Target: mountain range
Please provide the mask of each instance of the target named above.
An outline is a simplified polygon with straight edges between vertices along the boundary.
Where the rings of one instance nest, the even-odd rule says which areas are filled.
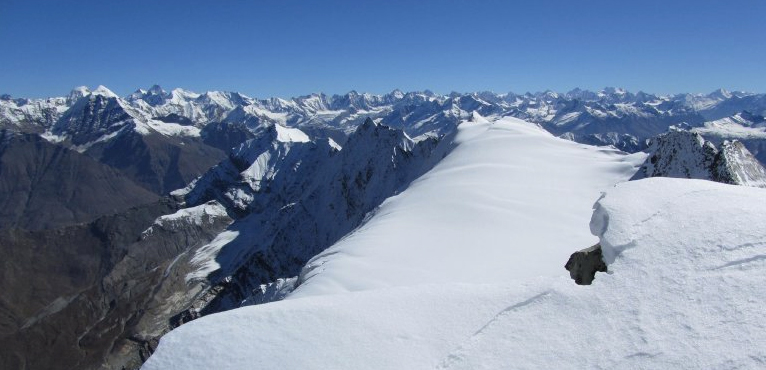
[[[484,116],[511,116],[539,124],[554,135],[596,143],[617,145],[620,149],[636,149],[642,140],[666,131],[668,126],[702,127],[708,121],[717,121],[717,125],[737,125],[748,127],[761,123],[766,109],[766,94],[731,92],[721,89],[708,94],[657,95],[640,92],[634,94],[618,88],[607,88],[597,92],[576,89],[566,93],[547,92],[519,94],[511,93],[499,94],[488,92],[440,95],[428,91],[404,93],[398,90],[383,95],[361,94],[354,91],[341,95],[314,94],[290,99],[254,99],[239,93],[214,91],[200,94],[177,88],[169,92],[156,85],[147,90],[141,89],[125,97],[119,97],[103,86],[92,91],[84,87],[76,88],[66,97],[43,99],[13,98],[4,94],[0,99],[0,128],[29,132],[45,133],[50,140],[67,143],[82,152],[117,135],[130,131],[145,135],[155,134],[188,138],[196,138],[225,151],[264,126],[277,123],[284,126],[300,128],[310,135],[331,137],[340,143],[367,117],[390,127],[402,129],[413,138],[447,132],[450,123],[454,124],[475,111]]]
[[[445,283],[446,269],[424,276],[410,273],[420,267],[400,261],[392,271],[364,278],[364,270],[379,267],[351,264],[323,279],[324,264],[345,263],[347,238],[384,221],[389,200],[421,186],[431,190],[411,199],[465,197],[460,214],[473,214],[473,207],[488,207],[474,216],[491,225],[496,219],[555,218],[564,230],[551,235],[552,254],[573,249],[564,240],[588,241],[570,220],[582,220],[602,189],[617,182],[658,176],[702,179],[754,187],[766,187],[766,95],[719,90],[709,94],[656,95],[610,88],[597,92],[580,90],[527,94],[400,92],[378,95],[353,92],[343,95],[314,94],[290,99],[256,99],[234,92],[195,93],[178,88],[168,92],[156,85],[121,98],[103,86],[94,89],[76,88],[66,97],[39,99],[0,97],[0,203],[5,206],[0,217],[0,244],[5,256],[0,320],[2,360],[10,368],[135,368],[145,361],[168,331],[203,316],[256,303],[266,303],[292,296],[311,295],[374,286],[380,281]],[[536,188],[552,190],[545,201],[538,194],[526,201],[512,197],[502,201],[517,214],[492,208],[492,193],[525,194]],[[446,218],[448,207],[398,219],[415,226],[419,220]],[[407,248],[408,239],[419,245],[450,245],[449,239],[433,244],[422,236],[388,241],[392,248]],[[458,246],[471,241],[454,234],[454,255],[465,255]],[[442,225],[459,229],[460,220],[447,217]],[[557,187],[556,178],[570,179],[568,190]],[[520,276],[488,273],[485,278],[515,278]],[[498,260],[514,257],[493,247]],[[432,252],[419,252],[421,268]],[[442,239],[451,232],[443,230],[428,235]],[[46,345],[50,356],[33,355]],[[454,282],[474,282],[467,273]],[[524,233],[523,223],[507,232]],[[409,230],[404,225],[383,234]],[[384,253],[382,260],[396,259]]]

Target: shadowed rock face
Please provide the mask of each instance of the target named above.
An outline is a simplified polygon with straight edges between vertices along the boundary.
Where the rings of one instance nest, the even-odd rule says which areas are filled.
[[[593,246],[576,252],[571,255],[564,267],[570,272],[570,277],[579,285],[590,285],[594,279],[596,272],[607,272],[607,267],[603,260],[601,245],[597,244]]]
[[[193,294],[193,287],[187,287],[184,278],[188,270],[189,250],[207,242],[231,221],[225,214],[204,216],[196,223],[173,218],[158,223],[157,216],[171,214],[178,208],[174,202],[164,200],[119,214],[103,217],[93,222],[53,230],[29,231],[16,229],[0,230],[0,268],[3,277],[0,281],[0,346],[0,364],[3,369],[57,369],[138,368],[154,347],[159,336],[164,333],[169,316],[183,308],[188,300],[183,294]]]
[[[37,135],[25,134],[13,134],[6,131],[0,131],[0,229],[14,227],[31,230],[61,227],[72,224],[91,221],[100,216],[124,211],[131,207],[157,201],[159,197],[135,183],[122,173],[85,155],[48,142]]]
[[[228,153],[232,148],[250,139],[252,139],[256,136],[244,125],[239,125],[227,122],[213,122],[202,128],[201,135],[204,143],[208,145]]]
[[[174,137],[163,136],[158,134],[146,135],[128,131],[111,140],[91,146],[85,153],[105,164],[118,169],[138,184],[158,194],[166,194],[173,190],[184,187],[191,181],[202,174],[225,157],[224,152],[201,142],[198,138]]]
[[[130,210],[122,214],[103,217],[91,223],[52,230],[31,231],[12,229],[0,231],[0,252],[5,257],[0,261],[3,277],[0,281],[0,289],[5,293],[0,296],[0,348],[0,361],[4,368],[14,369],[73,368],[87,368],[88,362],[86,354],[104,350],[95,347],[109,344],[88,341],[86,333],[92,329],[105,312],[116,307],[116,303],[100,293],[100,281],[127,252],[127,247],[154,218],[175,208],[170,202],[160,202]],[[40,352],[44,347],[45,355]]]

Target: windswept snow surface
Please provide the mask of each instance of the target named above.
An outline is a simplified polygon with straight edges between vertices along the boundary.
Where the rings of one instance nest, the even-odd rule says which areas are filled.
[[[299,286],[286,300],[211,315],[182,326],[163,337],[157,350],[144,365],[145,369],[514,369],[555,368],[762,368],[766,362],[766,326],[762,309],[766,298],[766,190],[684,179],[653,178],[610,185],[630,176],[632,158],[555,139],[520,121],[504,120],[495,124],[473,123],[461,125],[455,150],[440,164],[398,196],[389,199],[366,224],[308,264]],[[598,273],[592,286],[575,286],[562,267],[570,253],[594,243],[598,239],[603,247],[611,273]],[[599,200],[599,190],[607,191]]]
[[[599,274],[591,287],[576,287],[554,281],[553,287],[525,305],[508,309],[462,344],[440,364],[440,368],[459,369],[547,368],[709,369],[763,368],[766,364],[766,325],[762,308],[766,301],[766,190],[697,180],[652,178],[623,184],[607,192],[595,207],[591,228],[599,237],[611,274]]]
[[[384,287],[431,283],[481,283],[543,275],[563,275],[567,273],[561,266],[574,250],[594,244],[598,241],[586,229],[593,203],[606,188],[631,176],[637,168],[630,160],[643,160],[643,153],[627,157],[612,149],[591,147],[555,138],[535,125],[513,118],[505,118],[495,122],[465,122],[459,128],[455,149],[432,170],[413,183],[406,191],[384,202],[370,221],[353,233],[310,261],[304,269],[293,298]]]

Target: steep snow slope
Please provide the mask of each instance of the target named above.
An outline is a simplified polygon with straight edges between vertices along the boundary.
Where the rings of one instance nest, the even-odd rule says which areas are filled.
[[[764,190],[698,180],[655,178],[618,184],[597,202],[590,227],[602,244],[611,273],[598,275],[592,286],[578,286],[564,276],[518,280],[495,279],[484,284],[449,284],[421,285],[415,280],[408,286],[286,300],[259,306],[250,306],[197,320],[166,335],[143,369],[237,369],[241,368],[364,369],[652,368],[760,368],[764,365],[766,333],[763,317],[766,241]],[[508,260],[509,269],[525,262]]]

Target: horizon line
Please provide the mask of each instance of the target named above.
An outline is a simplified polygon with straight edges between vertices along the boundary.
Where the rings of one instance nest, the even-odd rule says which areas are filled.
[[[84,87],[89,93],[104,88],[121,98],[127,98],[134,94],[148,91],[158,87],[166,94],[176,90],[201,95],[208,93],[231,93],[257,100],[279,99],[288,100],[304,98],[314,96],[325,96],[332,97],[349,95],[353,93],[360,95],[381,96],[391,95],[397,92],[405,94],[420,93],[443,97],[448,97],[452,95],[468,95],[488,93],[498,96],[506,96],[510,94],[521,96],[530,95],[534,96],[549,93],[554,93],[560,95],[566,95],[578,91],[596,93],[602,93],[610,89],[628,94],[636,95],[641,93],[658,97],[663,97],[683,95],[708,96],[717,92],[734,93],[740,93],[752,95],[761,95],[766,93],[741,90],[732,90],[721,87],[708,92],[690,92],[658,93],[648,92],[641,90],[634,92],[626,88],[610,86],[606,86],[597,90],[593,90],[576,87],[565,92],[548,89],[540,91],[519,93],[512,91],[499,93],[492,90],[479,90],[464,92],[454,90],[447,93],[436,92],[430,89],[416,90],[407,91],[397,88],[384,93],[359,92],[355,88],[344,93],[327,93],[320,91],[311,92],[307,94],[298,95],[287,97],[273,95],[265,97],[252,96],[240,91],[230,90],[207,90],[199,92],[179,87],[168,90],[163,89],[160,84],[155,84],[147,89],[139,88],[128,94],[117,94],[104,85],[99,85],[93,88],[83,85],[76,86],[70,89],[68,93],[59,95],[40,97],[16,96],[9,93],[0,93],[0,99],[19,99],[42,100],[64,97]]]

